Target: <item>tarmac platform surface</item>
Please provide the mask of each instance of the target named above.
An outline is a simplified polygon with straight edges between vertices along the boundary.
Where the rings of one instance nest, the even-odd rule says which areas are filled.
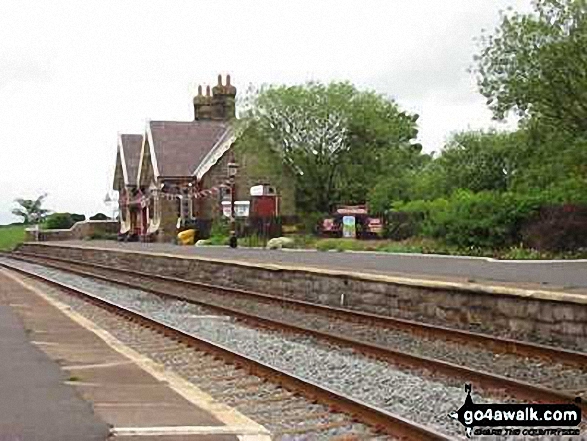
[[[449,281],[486,283],[532,289],[553,290],[587,294],[587,260],[551,261],[504,261],[486,258],[413,254],[401,254],[366,252],[322,252],[310,250],[273,250],[208,246],[200,247],[158,243],[119,243],[112,241],[62,241],[49,244],[122,249],[131,251],[164,253],[243,262],[253,264],[271,264],[297,268],[313,268],[411,278]]]
[[[109,426],[94,414],[90,405],[77,395],[74,388],[64,383],[66,379],[65,374],[54,361],[29,341],[22,323],[11,307],[0,305],[0,441],[104,441],[109,433]]]
[[[234,441],[243,440],[268,441],[267,430],[233,409],[219,403],[183,378],[129,348],[107,332],[46,293],[46,285],[0,268],[0,441],[99,441],[120,439],[126,441]]]

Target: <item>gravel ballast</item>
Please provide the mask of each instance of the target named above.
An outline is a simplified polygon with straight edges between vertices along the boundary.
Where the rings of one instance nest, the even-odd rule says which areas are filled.
[[[420,372],[411,371],[360,355],[351,349],[330,345],[305,336],[256,329],[236,322],[228,317],[215,315],[208,309],[177,300],[164,300],[157,296],[138,290],[124,288],[32,264],[11,261],[10,264],[96,294],[106,299],[148,315],[160,321],[231,348],[258,360],[372,404],[459,438],[465,437],[462,426],[448,418],[448,413],[457,410],[463,403],[465,395],[462,384],[433,378]],[[52,289],[52,295],[82,311],[87,307],[79,300]],[[477,394],[474,398],[477,403],[493,401]]]
[[[415,355],[428,357],[534,384],[587,398],[587,365],[585,369],[535,357],[526,357],[509,353],[499,353],[475,344],[465,344],[415,334],[405,330],[371,324],[367,325],[319,313],[309,312],[301,308],[275,301],[253,299],[249,297],[215,292],[194,287],[182,287],[175,283],[140,278],[134,281],[132,276],[116,273],[113,278],[141,284],[172,294],[230,308],[295,325],[300,325],[319,331],[348,336],[361,341],[375,344]]]

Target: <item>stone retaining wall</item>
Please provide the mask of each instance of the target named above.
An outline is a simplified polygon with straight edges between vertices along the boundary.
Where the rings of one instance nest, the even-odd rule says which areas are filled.
[[[79,240],[90,238],[94,235],[118,234],[120,226],[119,222],[114,220],[88,220],[75,223],[70,229],[37,230],[30,228],[26,229],[26,240],[43,242],[48,241]]]
[[[330,305],[341,306],[368,312],[468,329],[576,348],[587,348],[587,296],[569,294],[505,289],[501,293],[494,287],[490,291],[459,287],[440,282],[436,285],[429,281],[421,285],[394,282],[383,276],[337,274],[333,271],[283,269],[276,266],[217,261],[195,257],[176,256],[143,252],[139,257],[137,252],[80,247],[26,243],[18,251],[53,256],[164,275],[229,287],[241,288]]]

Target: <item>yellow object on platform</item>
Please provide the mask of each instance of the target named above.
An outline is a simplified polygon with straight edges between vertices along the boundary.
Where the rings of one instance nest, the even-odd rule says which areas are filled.
[[[195,238],[196,230],[192,229],[178,233],[177,238],[179,243],[183,245],[193,245],[195,240]]]

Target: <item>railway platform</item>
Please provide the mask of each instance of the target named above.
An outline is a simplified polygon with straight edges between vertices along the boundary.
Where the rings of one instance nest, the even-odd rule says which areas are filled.
[[[13,441],[20,440],[75,441],[80,440],[103,441],[109,435],[109,426],[93,412],[91,406],[76,394],[74,388],[64,383],[65,378],[58,365],[27,339],[26,330],[11,306],[0,304],[0,372],[0,439]],[[7,290],[2,277],[0,290]]]
[[[57,246],[68,245],[79,247],[92,247],[151,253],[162,253],[180,256],[192,256],[198,258],[233,262],[254,265],[270,265],[285,269],[312,270],[392,277],[397,277],[418,280],[499,286],[532,290],[533,289],[570,292],[587,295],[587,260],[549,261],[502,261],[488,258],[411,254],[397,254],[370,252],[321,252],[310,250],[269,250],[249,248],[232,249],[218,246],[198,247],[159,243],[119,243],[112,241],[62,241],[49,243]]]
[[[587,340],[587,261],[499,261],[483,259],[440,256],[271,250],[219,247],[176,246],[171,244],[121,243],[109,241],[26,242],[11,254],[16,257],[50,259],[54,264],[69,265],[84,264],[114,271],[133,272],[138,276],[154,276],[217,287],[237,289],[330,306],[486,333],[522,340],[528,339],[550,344],[582,348]]]
[[[5,441],[63,441],[134,440],[149,441],[268,440],[267,430],[231,408],[219,403],[186,381],[120,343],[114,337],[46,294],[42,285],[6,270],[0,270],[0,384],[0,440]]]

